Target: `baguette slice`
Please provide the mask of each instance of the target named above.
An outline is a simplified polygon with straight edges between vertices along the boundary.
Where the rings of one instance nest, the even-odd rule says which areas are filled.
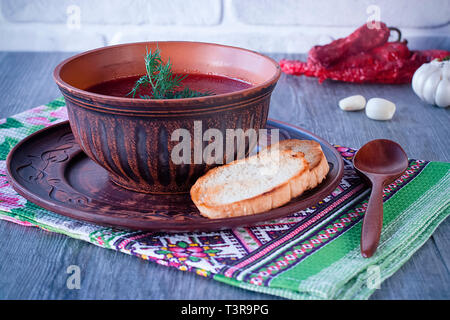
[[[235,161],[220,167],[215,168],[207,172],[204,176],[200,177],[191,189],[191,198],[203,216],[213,219],[248,215],[260,213],[284,205],[293,198],[298,196],[308,189],[314,187],[323,180],[328,171],[328,164],[318,143],[299,140],[285,140],[262,151],[256,155],[248,158]],[[304,152],[310,153],[305,157]]]

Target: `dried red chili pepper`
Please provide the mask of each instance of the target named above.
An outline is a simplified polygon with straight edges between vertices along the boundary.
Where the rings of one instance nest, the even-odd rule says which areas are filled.
[[[445,58],[450,52],[443,50],[409,51],[406,41],[387,42],[386,33],[386,25],[382,22],[379,32],[368,32],[369,29],[365,26],[359,28],[349,36],[350,40],[338,39],[326,46],[317,46],[311,49],[307,62],[292,60],[280,60],[280,67],[285,73],[295,75],[302,75],[319,78],[319,83],[327,79],[360,83],[366,82],[381,83],[409,83],[414,73],[422,64],[437,58]]]
[[[360,52],[367,51],[383,44],[388,40],[390,33],[389,29],[384,22],[380,22],[380,27],[378,28],[369,29],[366,24],[360,27],[347,37],[335,40],[329,44],[321,46],[314,46],[309,52],[309,58],[314,63],[320,64],[324,67],[329,67],[338,60],[345,56],[356,54]]]

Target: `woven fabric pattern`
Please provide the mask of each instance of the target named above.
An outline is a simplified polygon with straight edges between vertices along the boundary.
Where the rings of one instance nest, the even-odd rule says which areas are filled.
[[[411,160],[407,171],[398,179],[384,189],[384,224],[378,251],[370,260],[362,258],[359,251],[361,224],[370,191],[362,182],[355,172],[351,161],[356,150],[336,145],[344,160],[345,172],[343,180],[335,191],[316,205],[278,220],[262,222],[255,226],[215,232],[184,233],[172,234],[144,232],[105,227],[68,218],[41,208],[18,195],[8,183],[5,162],[7,155],[14,145],[33,132],[67,119],[65,104],[62,98],[12,117],[0,120],[0,219],[27,226],[39,227],[47,231],[61,233],[74,238],[86,241],[101,247],[119,251],[161,264],[248,289],[293,299],[367,299],[382,282],[400,268],[431,235],[437,227],[450,213],[450,164],[446,163]]]

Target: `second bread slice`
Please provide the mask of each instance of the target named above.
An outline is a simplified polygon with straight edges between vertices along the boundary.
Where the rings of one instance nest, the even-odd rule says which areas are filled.
[[[313,140],[307,140],[290,139],[286,140],[283,140],[276,144],[270,146],[261,152],[268,152],[272,148],[277,148],[281,150],[290,150],[294,152],[299,152],[303,153],[307,162],[308,162],[310,174],[310,180],[308,189],[314,188],[324,180],[329,170],[329,166],[326,158],[319,143]]]

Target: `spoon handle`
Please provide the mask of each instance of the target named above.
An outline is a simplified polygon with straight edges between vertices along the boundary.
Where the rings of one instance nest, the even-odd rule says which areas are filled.
[[[361,239],[361,253],[363,257],[368,258],[372,256],[375,252],[377,248],[380,238],[383,222],[383,185],[382,181],[374,180],[376,181],[372,181],[372,188],[371,193],[366,211],[364,217],[362,226]]]

